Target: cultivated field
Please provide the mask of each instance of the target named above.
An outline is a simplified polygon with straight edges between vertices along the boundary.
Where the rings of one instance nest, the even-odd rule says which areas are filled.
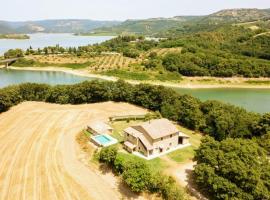
[[[90,199],[106,200],[119,199],[123,199],[118,187],[110,182],[99,173],[80,162],[78,158],[81,152],[75,140],[76,135],[86,126],[89,121],[95,119],[105,120],[110,116],[114,115],[135,114],[145,114],[146,110],[124,103],[115,103],[109,102],[105,103],[82,105],[60,105],[35,102],[26,102],[14,107],[9,111],[0,115],[0,200],[30,200],[47,199],[52,200],[56,199],[67,200],[81,199],[85,200]]]
[[[30,59],[32,59],[42,64],[45,64],[53,66],[56,65],[60,65],[64,66],[70,64],[76,65],[84,64],[83,67],[88,69],[91,71],[103,71],[122,68],[127,68],[128,66],[132,64],[139,63],[142,61],[140,59],[136,59],[125,57],[121,55],[101,55],[93,57],[80,57],[69,55],[36,55],[32,56],[28,56],[25,58]]]

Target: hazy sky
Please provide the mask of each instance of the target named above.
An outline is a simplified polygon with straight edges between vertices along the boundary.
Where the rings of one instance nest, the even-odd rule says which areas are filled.
[[[270,8],[270,0],[1,0],[1,5],[0,20],[14,20],[18,21],[23,20],[52,19],[60,19],[73,18],[81,19],[118,20],[133,19],[157,17],[169,17],[179,15],[200,15],[209,14],[216,11],[227,8]]]

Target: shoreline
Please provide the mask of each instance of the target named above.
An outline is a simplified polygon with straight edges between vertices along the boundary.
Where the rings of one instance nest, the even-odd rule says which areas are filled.
[[[265,80],[270,81],[270,78],[233,78],[235,77],[227,78],[223,78],[203,77],[185,77],[183,81],[189,81],[185,83],[162,82],[160,81],[153,81],[149,80],[149,81],[126,80],[125,81],[131,84],[138,84],[142,83],[160,86],[176,88],[191,89],[199,89],[222,88],[226,88],[259,89],[270,89],[270,84],[261,84],[263,85],[256,84],[252,85],[252,84],[245,83],[242,81],[255,80]],[[90,73],[88,71],[84,70],[75,70],[66,68],[54,67],[53,66],[47,67],[17,67],[9,66],[8,69],[28,71],[49,71],[62,72],[84,77],[95,78],[110,81],[116,81],[120,79],[112,76],[108,76]],[[192,83],[193,80],[202,80],[202,78],[207,79],[207,78],[212,79],[228,81],[228,80],[232,81],[233,80],[242,80],[238,83],[230,83],[220,84],[216,83],[210,84],[196,83]],[[4,68],[6,66],[0,66],[0,68]]]

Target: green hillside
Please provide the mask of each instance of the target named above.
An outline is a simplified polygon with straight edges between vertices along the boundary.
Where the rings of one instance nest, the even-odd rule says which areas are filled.
[[[160,32],[158,34],[159,36],[164,37],[170,37],[182,34],[190,33],[194,33],[202,31],[213,31],[224,26],[224,25],[233,24],[244,23],[259,22],[257,21],[262,22],[270,20],[270,10],[268,9],[230,9],[226,10],[222,10],[218,12],[202,17],[193,19],[193,20],[186,22],[184,22],[178,26],[168,29],[164,29]]]
[[[4,21],[0,22],[0,34],[21,33],[34,33],[38,32],[55,33],[78,33],[82,32],[83,33],[91,31],[94,29],[101,27],[106,27],[115,25],[121,23],[117,21],[100,21],[90,20],[70,19],[66,19],[60,20],[62,19],[58,20],[48,20],[34,21],[16,22],[12,22]]]
[[[136,34],[153,35],[157,33],[158,32],[169,29],[175,27],[181,26],[184,22],[189,22],[198,18],[200,17],[190,16],[177,16],[179,17],[167,18],[158,18],[142,20],[128,20],[118,25],[111,27],[105,27],[97,29],[94,30],[95,33],[104,33],[123,34]]]
[[[128,20],[118,25],[110,27],[104,27],[96,29],[93,32],[96,34],[106,34],[110,33],[117,34],[141,34],[155,36],[166,37],[170,37],[176,35],[176,34],[187,33],[202,31],[211,31],[226,24],[257,21],[270,19],[270,9],[229,9],[227,10],[222,10],[218,12],[205,16],[181,16],[170,18],[160,18],[140,20]]]

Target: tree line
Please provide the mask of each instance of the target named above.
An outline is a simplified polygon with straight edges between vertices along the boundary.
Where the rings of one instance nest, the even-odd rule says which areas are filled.
[[[198,99],[188,95],[179,95],[174,90],[166,88],[162,86],[153,86],[146,84],[132,85],[120,80],[116,82],[104,81],[88,81],[73,85],[62,85],[52,86],[44,84],[40,84],[28,83],[7,87],[0,90],[0,112],[4,112],[12,106],[24,101],[43,101],[52,103],[67,104],[76,104],[100,102],[105,101],[128,102],[154,111],[158,111],[165,117],[178,122],[188,128],[196,131],[200,131],[213,137],[219,141],[228,138],[244,138],[251,139],[255,136],[262,136],[268,133],[269,119],[268,114],[262,115],[255,113],[246,111],[245,109],[228,104],[210,100],[202,102]]]

